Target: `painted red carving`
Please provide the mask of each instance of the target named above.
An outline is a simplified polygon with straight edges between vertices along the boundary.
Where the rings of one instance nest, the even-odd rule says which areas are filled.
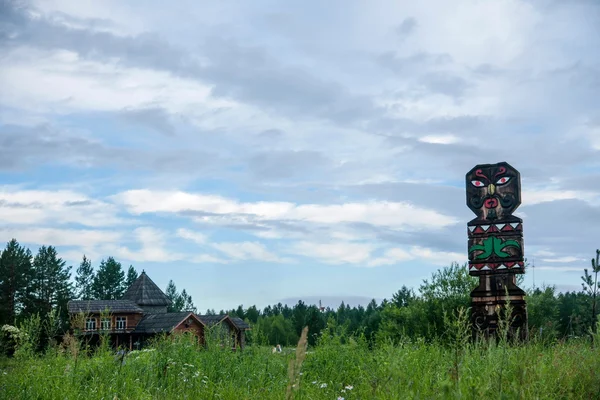
[[[497,207],[498,205],[498,200],[495,198],[490,198],[485,200],[484,204],[487,209],[492,209]]]

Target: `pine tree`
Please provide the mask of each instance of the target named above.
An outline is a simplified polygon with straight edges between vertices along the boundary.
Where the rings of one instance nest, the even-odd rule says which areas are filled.
[[[80,265],[76,271],[75,285],[76,291],[76,297],[81,300],[89,300],[94,299],[94,295],[92,286],[95,278],[93,268],[89,259],[84,255],[82,261]]]
[[[12,239],[6,246],[0,256],[0,324],[14,324],[15,317],[21,312],[28,307],[28,300],[30,297],[31,286],[27,283],[31,277],[32,269],[32,255],[30,250],[20,246],[16,239]]]
[[[174,280],[170,280],[167,286],[165,293],[171,302],[171,303],[168,307],[168,312],[173,312],[178,311],[176,305],[176,301],[178,296],[177,289],[173,281]]]
[[[167,286],[165,293],[167,297],[171,300],[171,304],[168,307],[168,312],[172,312],[191,311],[195,313],[197,309],[193,303],[192,297],[188,295],[186,290],[184,289],[179,293],[173,280],[170,280]]]
[[[30,283],[32,290],[33,311],[38,313],[45,318],[53,309],[59,308],[63,317],[67,315],[67,303],[73,296],[73,289],[70,280],[71,275],[70,273],[71,267],[66,264],[58,255],[55,248],[51,246],[41,246],[34,258],[32,279]]]
[[[121,264],[112,257],[108,257],[106,260],[102,260],[93,281],[92,288],[93,294],[95,299],[108,300],[120,299],[125,291],[125,276]]]
[[[592,298],[591,321],[591,331],[596,334],[596,300],[598,293],[600,289],[600,284],[598,281],[598,275],[600,272],[600,249],[596,249],[596,258],[591,260],[592,268],[592,274],[588,273],[588,269],[584,269],[584,274],[581,278],[583,281],[582,286],[584,291]]]
[[[138,274],[134,267],[131,265],[130,265],[128,270],[125,285],[125,290],[130,287],[133,283],[138,277]]]
[[[180,295],[184,302],[183,310],[186,311],[190,311],[196,313],[197,310],[193,302],[191,295],[187,294],[186,290],[184,289],[183,289]]]

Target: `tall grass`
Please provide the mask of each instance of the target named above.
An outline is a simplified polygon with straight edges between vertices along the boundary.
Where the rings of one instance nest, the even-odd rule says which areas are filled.
[[[505,341],[472,342],[464,338],[470,334],[464,328],[464,315],[459,314],[456,322],[439,342],[406,341],[399,344],[381,343],[370,349],[365,337],[355,337],[347,341],[326,332],[322,334],[316,346],[303,350],[287,349],[281,354],[272,354],[269,347],[248,346],[243,352],[236,352],[216,346],[199,347],[193,339],[185,336],[160,337],[147,349],[119,357],[106,345],[91,354],[73,337],[68,337],[66,343],[42,355],[19,351],[14,358],[0,360],[0,398],[16,399],[281,399],[293,395],[295,399],[392,399],[420,398],[515,399],[600,399],[600,349],[591,347],[587,340],[554,343],[550,345],[534,341],[524,344],[511,344]]]

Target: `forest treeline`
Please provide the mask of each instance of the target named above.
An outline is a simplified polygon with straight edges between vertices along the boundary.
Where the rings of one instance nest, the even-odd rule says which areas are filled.
[[[241,305],[232,310],[196,310],[191,297],[184,288],[180,293],[172,280],[164,291],[173,303],[169,311],[187,310],[206,314],[226,314],[239,317],[250,323],[252,327],[247,339],[254,343],[286,346],[295,344],[304,326],[309,326],[309,344],[314,344],[319,334],[326,329],[342,338],[363,335],[369,342],[384,341],[398,342],[406,338],[431,340],[442,337],[447,329],[448,316],[457,310],[470,307],[470,292],[477,284],[477,279],[468,275],[466,265],[452,264],[435,272],[416,289],[403,286],[389,298],[379,303],[373,300],[365,307],[342,304],[336,309],[328,308],[321,310],[315,305],[310,305],[300,301],[292,306],[280,303],[260,309],[255,306],[245,308]],[[42,318],[54,310],[60,317],[63,329],[68,329],[67,302],[72,299],[118,299],[138,276],[136,269],[130,265],[126,272],[118,261],[111,257],[102,260],[96,269],[85,256],[74,272],[59,256],[53,246],[41,246],[36,255],[13,239],[6,246],[0,256],[0,324],[18,324],[34,314]],[[585,270],[582,279],[582,290],[558,293],[554,286],[529,288],[527,300],[530,334],[548,340],[583,336],[588,334],[596,318],[596,301],[599,285],[598,280],[600,251],[596,251],[591,270]]]

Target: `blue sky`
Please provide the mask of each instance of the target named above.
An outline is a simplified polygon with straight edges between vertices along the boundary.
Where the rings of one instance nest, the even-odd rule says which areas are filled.
[[[323,299],[329,303],[389,297],[403,285],[416,287],[435,270],[454,261],[466,262],[466,223],[473,217],[465,203],[464,176],[475,164],[507,161],[522,172],[523,202],[517,213],[524,219],[525,255],[535,262],[535,284],[555,285],[561,290],[579,289],[579,277],[600,244],[600,35],[600,4],[594,1],[439,1],[407,2],[379,1],[263,1],[241,2],[177,1],[167,6],[163,1],[3,1],[0,9],[0,241],[15,238],[35,251],[41,245],[55,245],[74,270],[85,253],[95,265],[108,256],[146,271],[163,289],[170,279],[190,293],[199,309],[271,304],[285,299]],[[531,269],[526,276],[526,287],[533,284]]]

